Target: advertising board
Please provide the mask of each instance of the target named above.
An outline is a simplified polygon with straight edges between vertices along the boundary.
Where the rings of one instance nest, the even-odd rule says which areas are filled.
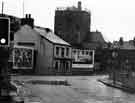
[[[26,47],[20,46],[16,46],[15,48],[14,46],[13,53],[13,69],[32,69],[33,67],[34,52],[33,48]]]

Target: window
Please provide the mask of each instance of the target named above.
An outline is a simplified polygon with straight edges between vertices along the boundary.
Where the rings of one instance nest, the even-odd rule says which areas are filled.
[[[66,62],[66,73],[69,69],[69,64],[70,63]]]
[[[73,53],[76,54],[76,50],[73,50]]]
[[[88,53],[90,52],[86,51],[86,55],[88,55]]]
[[[77,51],[79,56],[80,53],[80,50]]]
[[[64,48],[62,48],[61,51],[61,56],[64,57]]]
[[[56,55],[59,55],[59,47],[56,47]]]
[[[66,48],[66,56],[69,56],[69,48]]]
[[[58,68],[58,61],[56,61],[55,64],[55,69],[57,72]]]
[[[90,50],[89,55],[92,56],[93,54],[92,50],[91,52]]]
[[[82,50],[82,55],[84,55],[84,50]]]

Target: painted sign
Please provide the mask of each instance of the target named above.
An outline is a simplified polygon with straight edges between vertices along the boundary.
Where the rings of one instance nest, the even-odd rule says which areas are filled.
[[[19,46],[18,47],[14,47],[13,54],[13,68],[16,69],[32,69],[33,67],[33,62],[34,52],[32,48]]]
[[[74,68],[78,67],[76,68],[92,68],[94,65],[94,50],[81,50],[77,49],[73,51],[73,62],[72,67]]]

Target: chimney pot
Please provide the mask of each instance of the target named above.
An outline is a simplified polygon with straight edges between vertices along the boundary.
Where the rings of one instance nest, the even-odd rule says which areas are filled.
[[[29,14],[29,18],[31,18],[31,14]]]
[[[78,1],[78,9],[81,10],[82,9],[81,5],[81,1]]]
[[[26,14],[26,18],[28,18],[28,14]]]

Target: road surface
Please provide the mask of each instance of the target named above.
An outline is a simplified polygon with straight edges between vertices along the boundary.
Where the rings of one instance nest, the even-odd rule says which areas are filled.
[[[109,87],[97,81],[97,79],[107,77],[105,76],[15,76],[11,78],[13,79],[12,80],[26,81],[36,80],[47,81],[55,81],[53,80],[61,81],[65,81],[63,80],[69,81],[67,82],[71,84],[71,86],[57,85],[39,84],[41,83],[37,84],[25,83],[24,87],[23,85],[23,91],[21,92],[24,92],[23,95],[25,98],[25,103],[135,103],[135,94],[132,94],[126,93],[120,90],[115,88]]]

